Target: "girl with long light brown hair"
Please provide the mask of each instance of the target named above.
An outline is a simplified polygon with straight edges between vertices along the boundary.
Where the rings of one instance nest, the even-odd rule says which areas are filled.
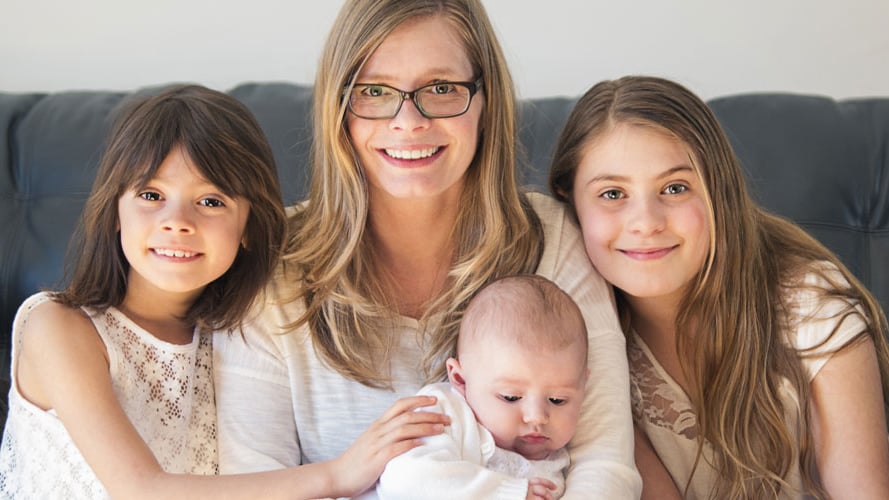
[[[648,469],[645,452],[649,441],[685,498],[741,499],[792,498],[889,498],[889,448],[885,408],[889,377],[886,315],[873,297],[832,253],[797,226],[758,207],[748,195],[739,162],[712,111],[695,95],[676,83],[653,77],[627,77],[594,85],[578,102],[556,146],[550,179],[553,192],[573,205],[583,230],[587,253],[595,266],[615,288],[628,346],[635,423],[643,433],[636,449],[646,494],[658,492],[652,477],[660,464]]]

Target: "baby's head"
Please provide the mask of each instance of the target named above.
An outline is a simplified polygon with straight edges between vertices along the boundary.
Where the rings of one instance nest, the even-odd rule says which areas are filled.
[[[463,395],[480,423],[491,432],[498,447],[519,453],[529,459],[542,459],[552,452],[565,446],[573,435],[578,421],[588,375],[587,360],[588,341],[584,320],[578,307],[570,297],[551,281],[536,275],[523,275],[502,278],[491,283],[478,292],[467,307],[461,324],[456,357],[447,360],[448,376],[452,386]]]

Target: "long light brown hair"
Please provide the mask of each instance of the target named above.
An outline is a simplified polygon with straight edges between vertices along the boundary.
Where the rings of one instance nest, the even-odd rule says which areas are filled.
[[[847,306],[835,316],[838,320],[831,337],[849,317],[859,317],[866,327],[839,351],[868,337],[873,341],[879,360],[885,402],[889,400],[889,353],[886,317],[878,303],[833,253],[792,222],[762,210],[750,198],[739,162],[712,111],[700,98],[674,82],[652,77],[626,77],[596,84],[579,101],[560,138],[550,172],[550,187],[557,196],[570,203],[576,171],[587,144],[620,123],[651,127],[681,140],[688,148],[691,161],[704,186],[709,209],[711,240],[708,260],[692,281],[676,315],[677,351],[683,371],[690,382],[690,398],[702,436],[713,448],[714,466],[720,480],[711,493],[713,498],[774,498],[790,487],[784,479],[797,459],[805,490],[818,497],[827,496],[818,477],[808,412],[810,396],[809,383],[799,360],[809,353],[795,350],[787,341],[788,331],[805,318],[793,317],[794,304],[788,302],[796,289],[817,294],[821,299],[840,298]],[[783,381],[788,380],[799,396],[799,428],[788,428],[784,407],[779,396]],[[820,288],[803,284],[802,277],[813,272],[828,284]],[[629,323],[629,310],[618,289],[618,303],[625,328]],[[796,433],[801,437],[799,451],[796,446]],[[700,440],[698,458],[699,462],[704,440]]]
[[[372,387],[390,386],[389,366],[391,343],[382,333],[394,318],[393,308],[376,262],[367,225],[369,205],[366,181],[346,131],[344,90],[352,86],[364,63],[395,28],[414,18],[437,16],[446,20],[460,37],[474,71],[485,82],[477,98],[484,98],[478,149],[466,174],[458,218],[453,229],[454,255],[444,290],[427,304],[420,321],[426,354],[423,363],[428,380],[443,380],[445,373],[444,360],[454,352],[460,316],[470,296],[488,281],[502,275],[534,271],[542,249],[542,227],[525,197],[518,192],[516,177],[516,105],[512,80],[488,16],[479,0],[349,0],[341,8],[322,53],[314,89],[312,171],[309,199],[290,220],[292,229],[287,248],[284,279],[300,283],[292,300],[305,301],[306,313],[289,327],[307,324],[317,353],[332,367],[345,376]]]
[[[118,200],[126,191],[147,185],[171,150],[181,148],[199,173],[228,196],[249,201],[249,212],[244,235],[245,245],[240,248],[232,265],[225,273],[207,286],[185,315],[184,321],[214,330],[229,330],[237,327],[275,269],[283,247],[286,222],[273,154],[260,126],[246,106],[226,94],[200,86],[173,86],[154,96],[143,97],[128,103],[117,118],[70,248],[71,253],[67,270],[71,280],[63,290],[54,295],[56,300],[72,307],[89,306],[101,309],[120,305],[126,294],[129,265],[122,251],[119,231]]]

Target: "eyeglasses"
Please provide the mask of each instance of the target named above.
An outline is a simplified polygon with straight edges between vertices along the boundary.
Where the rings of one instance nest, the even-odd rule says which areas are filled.
[[[475,82],[438,82],[421,87],[411,91],[404,91],[390,86],[378,84],[355,84],[348,94],[347,107],[355,116],[366,119],[391,119],[397,115],[406,99],[411,99],[420,114],[427,118],[445,118],[454,117],[464,114],[469,108],[472,98],[481,87],[482,79],[480,76]]]

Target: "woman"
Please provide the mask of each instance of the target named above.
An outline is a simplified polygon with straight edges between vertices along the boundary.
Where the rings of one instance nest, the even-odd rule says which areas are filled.
[[[676,83],[652,77],[630,77],[598,83],[579,100],[559,140],[550,176],[552,190],[575,207],[590,259],[617,291],[619,311],[627,334],[634,417],[685,498],[797,498],[809,495],[819,498],[889,498],[889,449],[885,408],[889,377],[886,317],[877,302],[832,253],[794,224],[757,208],[748,194],[738,160],[711,110],[696,96]],[[648,492],[659,490],[652,475],[662,472],[661,464],[648,455],[645,438],[640,439],[636,458]]]
[[[415,393],[425,382],[445,380],[445,360],[454,354],[459,321],[468,299],[487,282],[504,275],[535,272],[555,281],[579,303],[589,330],[591,375],[579,428],[569,447],[573,467],[568,477],[566,497],[635,498],[642,487],[633,464],[625,345],[614,314],[609,288],[586,260],[578,230],[559,204],[544,196],[519,194],[515,180],[516,114],[512,81],[486,13],[478,0],[384,1],[355,0],[344,3],[323,52],[315,85],[313,170],[309,201],[293,210],[287,253],[256,321],[245,329],[245,342],[235,336],[215,345],[215,367],[219,413],[221,469],[225,472],[268,469],[329,459],[348,447],[365,427],[398,397]]]

